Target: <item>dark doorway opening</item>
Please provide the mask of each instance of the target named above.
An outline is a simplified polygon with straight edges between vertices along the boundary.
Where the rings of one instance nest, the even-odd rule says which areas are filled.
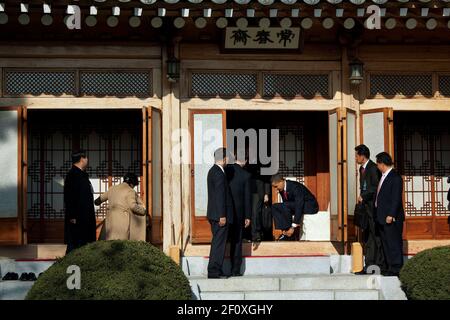
[[[233,111],[227,110],[227,129],[241,129],[245,131],[249,129],[279,129],[279,173],[288,178],[304,184],[316,197],[319,203],[320,211],[327,211],[330,200],[329,146],[328,141],[328,112],[268,111]],[[271,201],[278,202],[278,194],[272,190]],[[272,236],[277,239],[280,232],[274,231]],[[270,146],[270,133],[267,142]]]

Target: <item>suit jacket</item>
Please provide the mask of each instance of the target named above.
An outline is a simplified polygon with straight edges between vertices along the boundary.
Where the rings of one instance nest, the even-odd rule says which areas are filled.
[[[363,175],[360,170],[360,195],[365,203],[371,205],[375,199],[376,194],[379,181],[381,175],[375,163],[370,159],[367,164]]]
[[[108,191],[102,194],[95,202],[96,206],[108,200],[108,213],[107,213],[104,226],[106,231],[105,236],[105,240],[125,240],[146,241],[146,210],[142,201],[134,189],[130,187],[127,183],[122,183],[108,189]]]
[[[65,243],[71,243],[74,241],[91,242],[96,240],[96,221],[93,194],[93,189],[87,173],[75,166],[72,166],[65,179],[64,186],[65,221]],[[76,226],[70,223],[70,219],[76,219]]]
[[[251,176],[250,186],[252,194],[258,194],[259,199],[263,199],[265,194],[270,195],[271,193],[271,189],[270,176],[265,176],[261,175],[261,164],[248,164],[246,167],[247,172],[249,172]]]
[[[401,177],[395,170],[391,170],[384,180],[380,190],[376,199],[377,204],[376,213],[376,218],[379,224],[386,225],[386,216],[391,216],[400,221],[404,221],[404,211],[402,199],[403,189],[403,181]]]
[[[294,209],[294,218],[293,222],[299,225],[302,215],[306,212],[310,214],[317,213],[319,209],[317,201],[313,194],[302,184],[295,181],[286,180],[286,184],[287,200],[283,199],[283,203],[285,203],[288,207]],[[282,193],[279,194],[283,197]]]
[[[226,217],[229,224],[233,223],[233,206],[231,193],[229,187],[227,180],[226,175],[218,165],[214,165],[209,171],[207,177],[208,202],[207,207],[207,216],[209,220],[219,221],[221,217]]]
[[[225,170],[230,188],[233,201],[234,217],[234,222],[243,224],[245,219],[251,219],[252,210],[251,201],[251,188],[250,184],[251,174],[237,164],[232,165],[228,165]]]

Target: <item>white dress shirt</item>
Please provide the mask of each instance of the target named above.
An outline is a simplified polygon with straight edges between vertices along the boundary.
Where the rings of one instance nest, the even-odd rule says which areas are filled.
[[[366,168],[366,167],[368,163],[370,160],[369,158],[362,166],[365,170]]]
[[[217,164],[216,165],[225,173],[224,169],[221,165]]]
[[[392,167],[385,171],[387,172],[383,173],[378,186],[377,191],[375,205],[375,207],[377,207],[377,203],[378,195],[381,189],[383,183],[388,174],[390,173],[393,168]]]

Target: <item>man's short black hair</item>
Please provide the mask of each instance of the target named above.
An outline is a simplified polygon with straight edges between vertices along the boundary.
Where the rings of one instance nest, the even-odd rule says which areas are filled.
[[[71,156],[72,160],[72,164],[78,163],[81,159],[82,158],[86,158],[87,156],[86,151],[82,149],[81,150],[77,150],[73,152]]]
[[[382,163],[388,166],[392,166],[393,164],[392,157],[386,152],[382,152],[378,154],[377,154],[376,158],[376,162],[378,163]]]
[[[355,150],[358,155],[366,157],[368,159],[370,159],[370,151],[368,147],[366,145],[362,144],[357,146],[356,146],[354,150]]]
[[[283,175],[282,175],[278,173],[274,175],[271,178],[271,183],[277,183],[284,180],[284,179]]]
[[[214,158],[215,162],[221,161],[225,159],[228,156],[227,149],[223,147],[216,149],[216,151],[214,153]]]

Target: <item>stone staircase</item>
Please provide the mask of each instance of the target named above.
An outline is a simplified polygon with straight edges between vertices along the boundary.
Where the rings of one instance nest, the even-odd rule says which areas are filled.
[[[191,285],[193,290],[194,298],[200,300],[316,300],[378,300],[383,299],[380,288],[377,285],[377,279],[371,279],[370,276],[340,275],[322,275],[300,274],[299,275],[279,276],[278,275],[233,277],[228,279],[208,279],[204,277],[189,277]]]
[[[378,275],[355,275],[351,273],[351,256],[332,255],[330,256],[294,256],[266,257],[245,257],[242,269],[244,276],[225,279],[207,279],[207,271],[208,257],[186,257],[182,259],[182,267],[190,282],[194,299],[199,300],[386,300],[405,300],[406,298],[400,287],[400,283],[397,277],[386,277]],[[230,270],[229,261],[225,259],[224,270],[227,274]]]

